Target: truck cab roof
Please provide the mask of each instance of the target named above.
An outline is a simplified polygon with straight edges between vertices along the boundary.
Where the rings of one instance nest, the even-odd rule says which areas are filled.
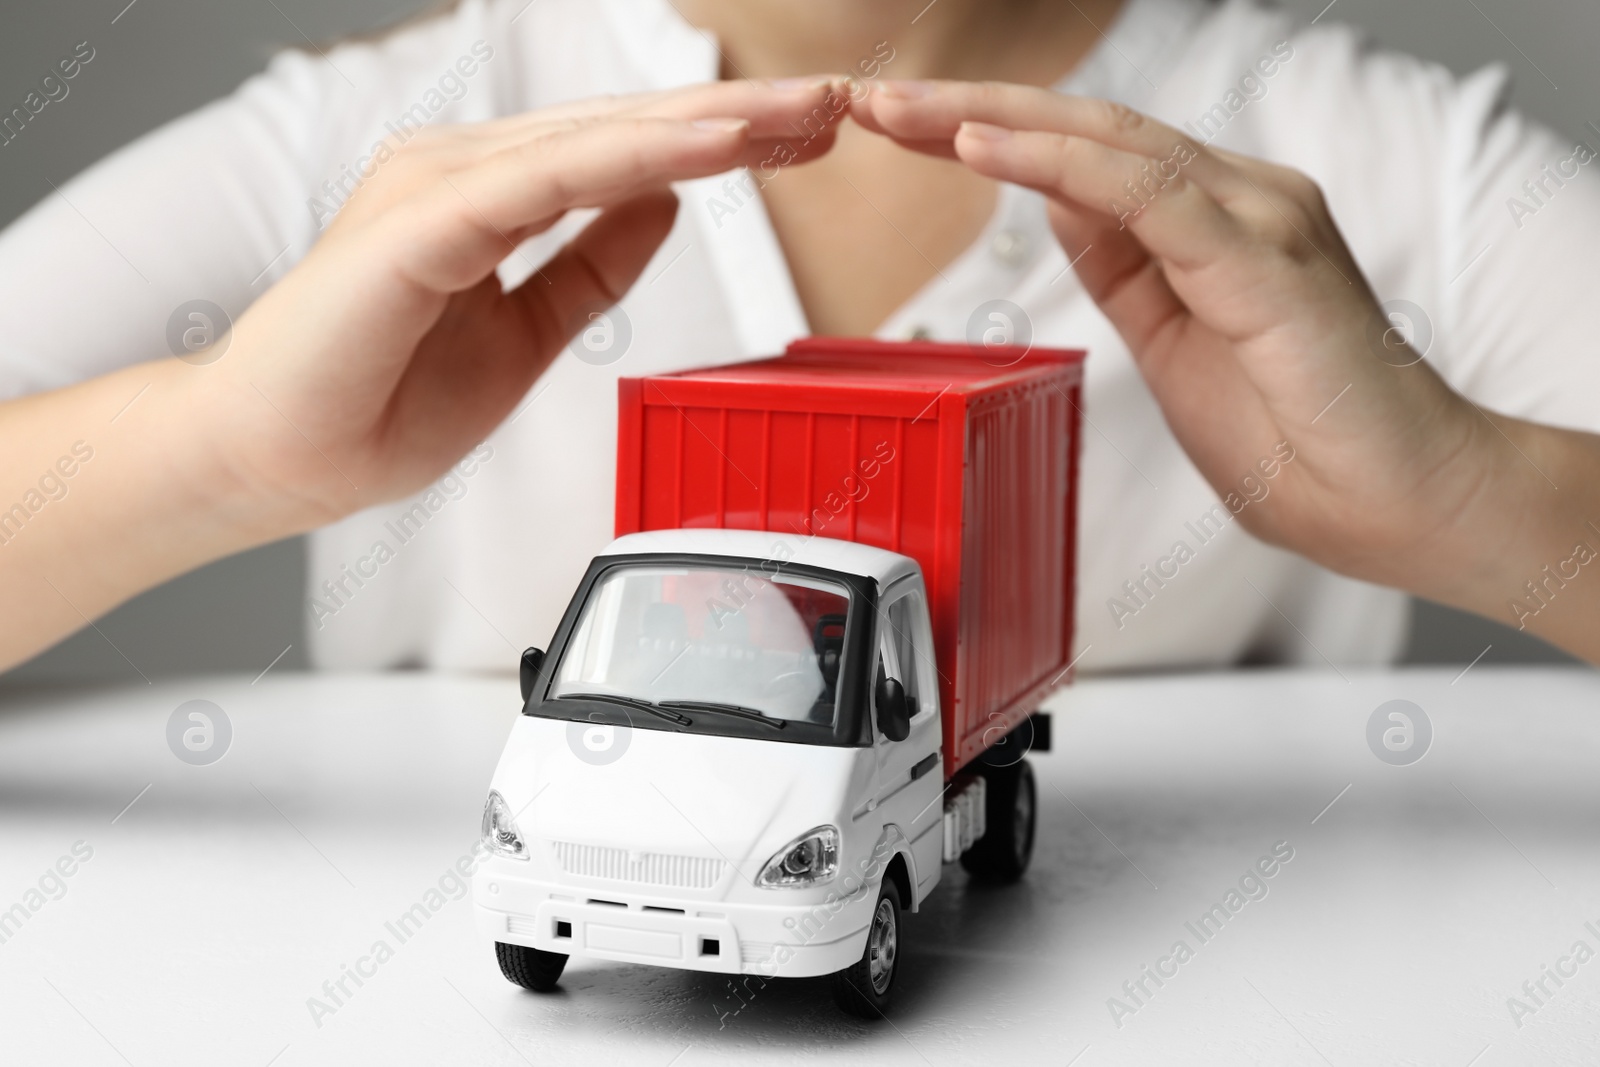
[[[783,532],[703,528],[657,530],[625,535],[611,542],[599,555],[606,556],[650,554],[695,554],[777,561],[814,567],[874,579],[882,589],[904,577],[919,573],[917,563],[907,556],[855,542]]]

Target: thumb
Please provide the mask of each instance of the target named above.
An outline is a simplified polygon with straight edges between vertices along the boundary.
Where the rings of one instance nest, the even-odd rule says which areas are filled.
[[[1154,334],[1189,311],[1168,284],[1159,264],[1127,229],[1101,212],[1058,200],[1049,201],[1049,221],[1083,287],[1126,342],[1137,361],[1148,350]]]
[[[655,190],[608,207],[556,256],[506,297],[523,308],[534,331],[535,366],[530,370],[536,378],[572,336],[588,321],[587,315],[615,305],[631,288],[673,227],[678,206],[677,196],[667,189]]]

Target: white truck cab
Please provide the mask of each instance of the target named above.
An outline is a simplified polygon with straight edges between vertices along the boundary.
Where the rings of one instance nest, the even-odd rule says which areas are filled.
[[[740,530],[676,529],[623,536],[592,562],[546,653],[530,648],[523,659],[523,706],[495,772],[483,819],[485,859],[473,880],[480,931],[494,941],[506,977],[532,989],[551,989],[570,955],[724,973],[798,977],[833,974],[840,1007],[874,1018],[887,1004],[896,969],[901,909],[915,910],[939,881],[942,864],[985,835],[984,776],[966,775],[947,796],[936,666],[922,573],[909,557],[854,542]],[[1025,826],[1009,847],[1022,865],[1032,844],[1032,781],[1029,777]]]

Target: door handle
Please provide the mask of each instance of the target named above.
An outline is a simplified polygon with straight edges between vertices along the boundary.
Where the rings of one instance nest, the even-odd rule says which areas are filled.
[[[930,754],[921,760],[912,767],[910,773],[911,780],[915,781],[933,769],[939,761],[939,753],[935,752]]]

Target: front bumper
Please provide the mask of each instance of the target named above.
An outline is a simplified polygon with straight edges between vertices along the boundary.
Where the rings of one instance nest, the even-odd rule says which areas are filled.
[[[875,893],[867,887],[846,898],[820,899],[812,890],[810,903],[791,903],[783,898],[788,890],[770,890],[774,903],[737,903],[721,900],[665,898],[657,887],[583,886],[545,882],[509,868],[514,861],[490,862],[475,876],[473,886],[479,932],[489,939],[564,954],[711,972],[806,978],[833,973],[855,963],[863,954]]]

